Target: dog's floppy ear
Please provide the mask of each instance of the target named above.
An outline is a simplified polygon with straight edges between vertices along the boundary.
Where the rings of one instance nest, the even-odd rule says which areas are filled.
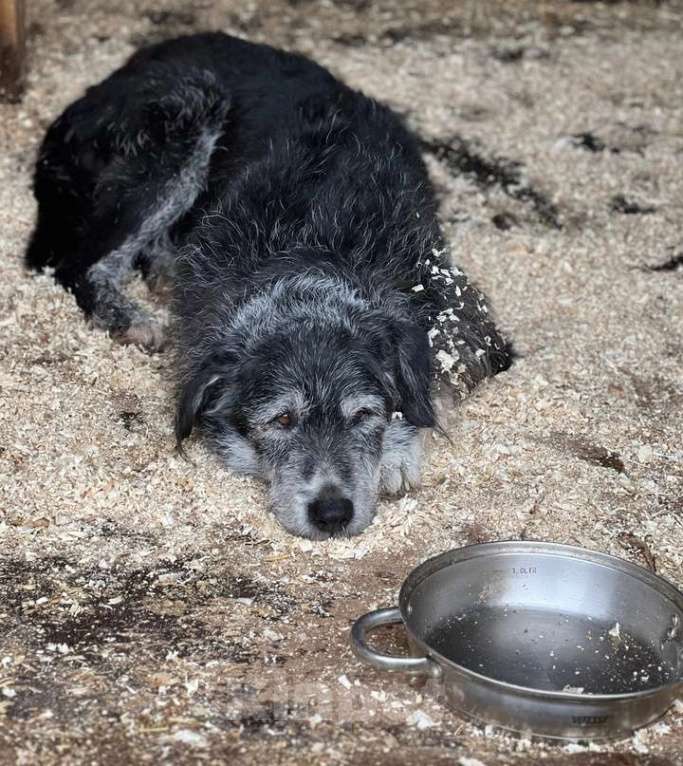
[[[236,356],[228,352],[212,355],[199,364],[187,378],[179,390],[175,422],[175,434],[178,447],[189,436],[200,417],[225,400],[233,386],[235,377]]]
[[[388,317],[385,312],[369,312],[364,318],[372,352],[372,367],[384,387],[391,406],[394,410],[402,412],[406,421],[418,428],[436,427],[436,420],[431,395],[431,359],[427,332],[413,321]]]
[[[397,409],[401,411],[408,422],[419,428],[434,427],[436,422],[430,390],[431,378],[431,364],[427,332],[413,322],[397,322],[394,327],[394,338],[396,358],[394,377],[399,399]]]

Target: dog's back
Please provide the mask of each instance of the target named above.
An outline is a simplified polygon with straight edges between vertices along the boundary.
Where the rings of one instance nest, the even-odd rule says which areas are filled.
[[[193,210],[201,213],[230,198],[232,180],[265,159],[272,177],[260,179],[265,190],[270,179],[289,195],[286,201],[273,199],[273,204],[288,204],[294,217],[317,196],[322,200],[332,187],[351,196],[366,193],[368,176],[376,182],[369,194],[389,189],[389,177],[379,179],[367,165],[384,156],[392,164],[397,150],[404,155],[393,167],[393,185],[402,185],[405,193],[418,184],[428,188],[427,178],[412,140],[393,112],[353,91],[310,59],[214,32],[171,40],[138,52],[122,67],[75,102],[50,126],[40,152],[33,186],[39,203],[39,220],[27,253],[27,264],[37,270],[49,265],[57,269],[57,277],[80,298],[81,274],[121,243],[120,239],[142,224],[140,212],[149,208],[150,198],[164,184],[156,178],[169,166],[166,176],[182,172],[182,152],[189,155],[198,130],[209,121],[216,136],[211,148],[210,165],[197,198],[171,222],[181,233],[194,226]],[[111,226],[112,215],[120,220],[116,227]],[[82,306],[89,314],[92,307],[83,301]]]

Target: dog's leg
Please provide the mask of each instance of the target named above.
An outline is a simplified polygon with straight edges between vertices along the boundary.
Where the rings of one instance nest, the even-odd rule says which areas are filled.
[[[161,274],[168,271],[174,250],[164,245],[170,244],[169,229],[190,209],[207,182],[212,153],[223,128],[231,102],[209,72],[151,64],[148,71],[131,80],[116,84],[115,75],[104,93],[90,92],[55,123],[44,146],[36,176],[41,185],[35,187],[41,213],[27,258],[29,267],[55,266],[55,278],[72,291],[81,309],[99,326],[123,343],[134,343],[152,351],[160,348],[163,341],[161,328],[146,311],[125,296],[125,287],[143,257],[150,282],[157,282]],[[75,213],[63,223],[78,233],[76,249],[60,246],[59,251],[48,246],[56,229],[51,217],[46,216],[62,185],[67,195],[78,196],[78,221]],[[122,86],[131,89],[122,109],[116,109]],[[90,172],[85,180],[76,172],[87,163]],[[96,147],[102,145],[99,153],[91,157]]]
[[[431,272],[428,278],[426,292],[431,303],[430,312],[431,327],[428,332],[436,394],[449,390],[457,400],[464,398],[484,379],[508,368],[512,360],[512,350],[510,345],[500,334],[491,315],[487,299],[465,276],[457,267],[447,265],[435,257],[430,266]]]
[[[92,307],[91,317],[95,325],[108,331],[114,339],[124,344],[133,344],[151,352],[163,349],[164,336],[162,327],[142,308],[126,296],[123,288],[133,275],[133,262],[138,252],[134,241],[128,241],[120,248],[109,253],[88,269],[85,289],[89,295],[89,302]]]
[[[402,419],[393,419],[385,431],[382,456],[380,466],[380,490],[387,494],[396,494],[400,492],[420,485],[421,477],[422,447],[418,429]]]
[[[162,345],[161,328],[141,309],[125,296],[123,288],[133,274],[141,253],[147,260],[149,280],[158,280],[163,272],[170,269],[170,257],[168,231],[191,207],[206,183],[212,151],[221,131],[222,119],[216,124],[188,125],[188,115],[170,113],[168,106],[165,116],[168,135],[156,149],[159,154],[141,154],[121,160],[101,175],[96,196],[100,195],[98,217],[125,222],[126,239],[89,267],[85,279],[95,324],[106,329],[117,339],[124,343],[133,343],[155,351]],[[188,137],[193,129],[196,136],[195,142],[188,147]],[[177,102],[172,105],[181,111],[187,105]]]
[[[168,233],[154,241],[140,252],[134,262],[135,268],[139,270],[145,283],[151,292],[160,295],[167,295],[173,284],[175,261],[177,254],[177,248]]]

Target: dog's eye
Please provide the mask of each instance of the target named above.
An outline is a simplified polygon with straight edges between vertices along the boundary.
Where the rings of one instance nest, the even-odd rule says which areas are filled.
[[[375,414],[373,411],[367,408],[362,408],[354,413],[349,422],[353,425],[357,425],[362,423],[366,421]]]
[[[273,422],[281,427],[286,429],[291,428],[294,423],[294,418],[289,412],[285,412],[276,417]]]

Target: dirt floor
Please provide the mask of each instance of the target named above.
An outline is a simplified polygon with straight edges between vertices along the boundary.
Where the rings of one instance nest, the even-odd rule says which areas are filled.
[[[408,763],[666,766],[683,763],[683,701],[656,726],[623,741],[608,745],[544,745],[476,728],[442,707],[424,680],[382,674],[362,665],[349,651],[351,620],[373,607],[394,604],[403,576],[428,555],[471,542],[510,538],[555,540],[608,551],[654,569],[683,587],[683,338],[683,7],[682,3],[405,0],[135,2],[30,0],[30,79],[24,101],[0,109],[0,763]],[[185,462],[173,452],[169,359],[118,346],[84,323],[72,299],[45,277],[29,277],[20,261],[34,214],[29,175],[42,131],[67,103],[118,65],[140,44],[209,27],[311,53],[352,84],[396,106],[423,138],[427,159],[443,200],[442,216],[458,261],[485,288],[522,357],[512,370],[482,388],[451,417],[451,440],[432,440],[422,490],[382,504],[377,519],[364,534],[350,541],[313,543],[290,537],[268,515],[259,483],[227,474],[197,442]],[[397,632],[383,636],[385,644],[401,648]]]

